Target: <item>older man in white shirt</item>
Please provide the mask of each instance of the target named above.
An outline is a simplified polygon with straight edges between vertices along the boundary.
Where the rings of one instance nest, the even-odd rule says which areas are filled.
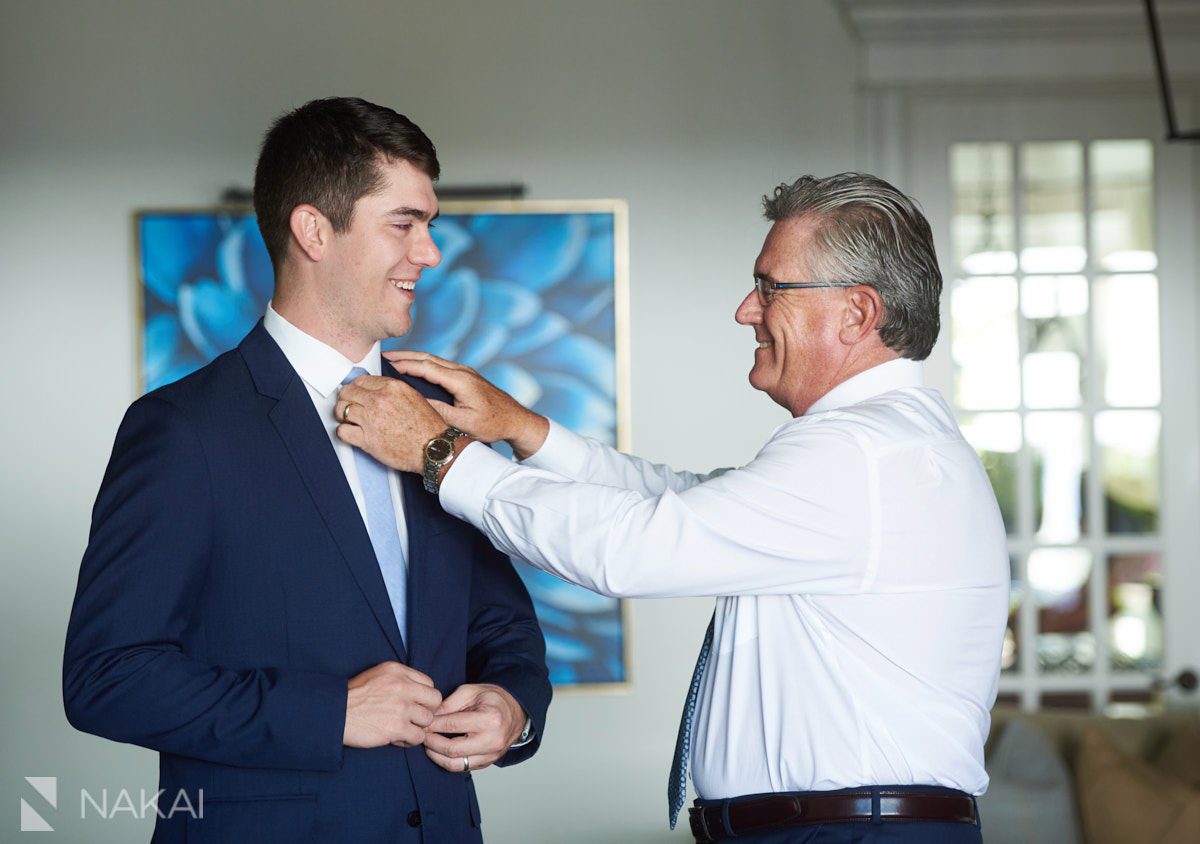
[[[390,354],[396,369],[446,386],[456,404],[429,403],[396,379],[363,379],[344,389],[337,406],[338,435],[401,470],[422,472],[447,511],[477,526],[503,551],[594,591],[622,597],[717,596],[716,608],[687,698],[668,792],[672,827],[683,802],[688,764],[699,799],[689,814],[697,841],[980,841],[976,797],[988,786],[983,757],[1008,605],[1008,566],[1004,530],[987,476],[941,395],[921,385],[921,364],[938,336],[941,281],[928,224],[912,201],[879,178],[851,173],[781,185],[763,204],[772,226],[754,268],[755,287],[736,311],[737,322],[753,327],[758,344],[750,383],[793,413],[746,466],[705,476],[673,471],[586,440],[520,406],[469,369],[416,351]],[[509,440],[521,463],[506,460],[473,441]]]

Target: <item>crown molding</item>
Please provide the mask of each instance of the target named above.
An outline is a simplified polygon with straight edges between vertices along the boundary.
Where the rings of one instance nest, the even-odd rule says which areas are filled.
[[[1013,99],[1024,101],[1070,97],[1121,98],[1144,100],[1157,94],[1157,86],[1149,79],[1134,79],[1119,77],[1097,77],[1093,78],[1061,80],[983,80],[949,79],[938,82],[923,80],[907,80],[861,83],[857,87],[860,94],[867,96],[901,95],[913,101],[928,99],[975,99],[982,98],[990,100]],[[1188,80],[1194,84],[1200,81]]]
[[[854,37],[865,43],[894,42],[923,42],[953,40],[1059,39],[1147,37],[1144,5],[1138,0],[833,0]],[[1160,17],[1173,35],[1200,35],[1200,4],[1192,0],[1157,0]]]

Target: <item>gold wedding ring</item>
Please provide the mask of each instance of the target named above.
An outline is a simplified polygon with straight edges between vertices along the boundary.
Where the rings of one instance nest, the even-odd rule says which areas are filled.
[[[349,422],[349,416],[352,403],[347,402],[343,409],[341,416],[341,420],[344,424]]]
[[[463,772],[470,772],[470,760],[469,756],[463,758]]]

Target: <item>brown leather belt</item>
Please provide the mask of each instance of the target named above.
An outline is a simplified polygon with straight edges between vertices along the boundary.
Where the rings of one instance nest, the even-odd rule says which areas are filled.
[[[825,794],[814,792],[760,796],[731,800],[689,809],[691,828],[697,842],[703,844],[776,828],[835,822],[873,822],[873,789],[853,789]],[[976,803],[968,794],[948,789],[932,789],[927,791],[911,788],[898,789],[878,788],[879,802],[878,820],[883,821],[921,821],[977,823]]]

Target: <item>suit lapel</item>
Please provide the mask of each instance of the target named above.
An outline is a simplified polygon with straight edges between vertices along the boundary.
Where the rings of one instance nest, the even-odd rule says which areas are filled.
[[[441,628],[437,615],[440,610],[438,578],[434,567],[438,565],[437,552],[440,546],[438,537],[454,526],[455,520],[445,514],[435,496],[425,490],[422,476],[402,471],[400,477],[408,537],[407,642],[411,664],[415,666],[425,653],[426,638]],[[399,378],[429,398],[431,394],[430,384],[422,380],[397,375],[385,358],[381,372],[386,376]],[[443,395],[437,398],[449,398]]]
[[[278,400],[268,415],[287,448],[315,504],[372,611],[400,660],[406,662],[408,658],[369,536],[340,464],[305,386],[260,322],[239,347],[260,392]]]
[[[438,629],[437,620],[427,614],[436,611],[437,604],[430,592],[430,566],[437,563],[430,557],[436,546],[435,532],[430,527],[437,524],[436,515],[440,510],[433,496],[424,490],[422,477],[409,473],[400,473],[408,535],[408,580],[407,599],[409,652],[414,664],[418,653],[424,654],[423,635]]]

